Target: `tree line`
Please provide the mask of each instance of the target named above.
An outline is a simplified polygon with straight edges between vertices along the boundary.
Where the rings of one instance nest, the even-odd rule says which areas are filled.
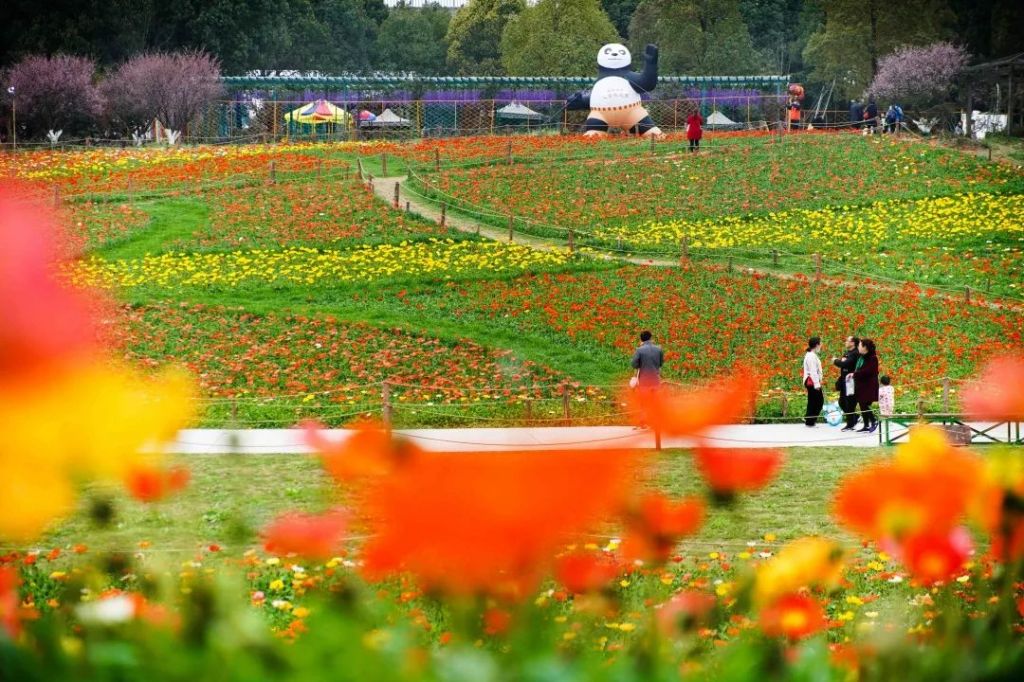
[[[874,75],[880,59],[897,48],[948,39],[980,57],[995,57],[1020,51],[1024,42],[1024,4],[1014,0],[588,0],[542,0],[530,8],[523,0],[473,0],[455,14],[440,8],[387,8],[382,0],[90,0],[53,0],[42,7],[36,1],[8,0],[0,6],[0,68],[29,55],[65,53],[93,58],[101,69],[113,68],[139,52],[201,49],[217,57],[225,73],[292,70],[338,73],[396,71],[436,75],[583,75],[594,71],[595,45],[619,39],[638,52],[647,41],[660,44],[664,72],[694,75],[765,73],[790,73],[804,81],[828,83],[835,79],[842,89],[862,90]]]

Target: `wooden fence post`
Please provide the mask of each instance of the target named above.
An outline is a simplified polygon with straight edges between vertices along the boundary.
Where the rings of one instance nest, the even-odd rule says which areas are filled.
[[[446,227],[446,203],[442,203],[441,205],[440,226],[442,227]]]
[[[784,393],[781,397],[781,416],[785,419],[788,415],[788,398]]]
[[[533,420],[533,413],[532,398],[528,397],[525,401],[525,419],[528,426]]]
[[[274,160],[271,160],[269,164],[269,180],[270,184],[276,184],[276,165]]]
[[[512,147],[512,141],[510,137],[507,146],[507,162],[510,166],[513,162]]]
[[[375,192],[374,191],[374,178],[373,174],[369,174],[368,177],[367,182],[367,186],[371,193]]]
[[[323,160],[321,159],[317,161],[317,165],[316,176],[318,179],[322,177],[323,164]]]
[[[815,278],[820,279],[822,275],[822,257],[820,253],[813,253],[815,269]]]
[[[563,383],[561,387],[562,398],[563,414],[567,426],[571,424],[570,400],[568,384]]]
[[[514,238],[514,217],[510,214],[508,217],[508,225],[509,239],[509,243],[512,243]]]
[[[59,208],[61,200],[59,185],[55,184],[53,186],[53,208]]]
[[[435,172],[440,172],[440,155],[439,148],[435,147],[434,152],[434,164]]]
[[[387,155],[386,151],[381,153],[381,158],[382,176],[386,177],[388,173],[387,164]]]
[[[400,207],[400,184],[397,180],[394,184],[394,206],[396,209]]]
[[[971,287],[969,286],[965,286],[965,302],[970,304],[971,300]]]
[[[942,381],[942,387],[943,413],[949,414],[950,381],[949,377],[944,377]]]
[[[134,200],[132,180],[129,176],[127,183],[127,187],[126,192],[127,190],[129,204],[133,204]]]
[[[919,397],[917,404],[917,408],[918,418],[920,421],[924,421],[924,416],[925,404],[924,399]]]
[[[773,267],[778,267],[778,252],[777,248],[772,250],[772,255]]]
[[[727,260],[727,267],[729,273],[733,272],[733,257],[729,256]]]
[[[382,414],[382,421],[385,427],[386,428],[390,429],[393,415],[390,392],[390,386],[388,382],[384,381],[381,386]]]
[[[357,179],[363,180],[364,176],[364,171],[361,159],[357,158]]]
[[[405,211],[406,213],[410,213],[411,209],[410,206],[410,202],[407,200],[405,203]]]
[[[574,234],[572,229],[570,228],[568,232],[568,249],[570,254],[572,254],[574,250]]]
[[[682,260],[689,260],[689,253],[688,238],[687,236],[683,236],[680,241],[682,256]]]

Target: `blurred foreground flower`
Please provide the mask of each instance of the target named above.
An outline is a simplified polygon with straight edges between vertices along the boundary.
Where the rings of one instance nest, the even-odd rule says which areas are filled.
[[[456,453],[424,452],[412,444],[394,440],[381,441],[365,426],[359,442],[388,445],[378,455],[394,467],[387,476],[369,475],[360,481],[357,516],[367,524],[371,537],[364,548],[364,570],[373,580],[406,571],[416,575],[423,587],[461,594],[515,592],[533,585],[549,567],[561,547],[589,529],[595,523],[620,511],[633,481],[633,466],[638,455],[632,451],[594,450],[544,452]]]
[[[146,379],[104,357],[93,317],[104,305],[94,297],[64,285],[58,275],[58,230],[48,213],[22,199],[18,185],[0,184],[0,300],[4,300],[4,314],[0,319],[0,433],[4,434],[0,449],[0,537],[16,541],[30,541],[74,507],[75,484],[92,480],[122,480],[140,460],[140,450],[169,438],[191,418],[192,383],[177,372]]]
[[[626,524],[628,532],[622,547],[623,554],[630,559],[652,560],[658,562],[667,561],[678,542],[685,536],[693,534],[701,527],[705,516],[704,504],[699,499],[689,498],[677,501],[673,501],[661,494],[648,494],[641,498],[626,514]]]
[[[0,566],[0,635],[5,634],[12,639],[16,638],[20,631],[19,606],[20,602],[18,592],[19,579],[17,569],[11,566]]]
[[[947,582],[960,574],[969,558],[972,548],[970,536],[966,529],[959,527],[945,533],[923,533],[906,538],[901,549],[903,562],[916,580],[928,587],[941,582]]]
[[[820,537],[804,537],[789,543],[775,556],[758,568],[756,576],[755,597],[760,604],[769,604],[784,594],[796,592],[801,589],[819,587],[829,590],[838,587],[843,571],[843,551],[840,545],[834,541]]]
[[[985,367],[979,379],[964,388],[961,397],[965,411],[973,418],[996,421],[1024,421],[1024,362],[1024,355],[1011,355],[992,359]]]
[[[699,447],[694,454],[696,466],[710,487],[715,498],[727,501],[738,492],[747,492],[762,488],[772,480],[780,468],[784,458],[781,450],[742,448],[721,448]]]
[[[336,555],[339,551],[348,523],[348,514],[341,510],[334,510],[321,514],[311,514],[289,513],[279,516],[263,532],[266,551],[278,555],[295,554],[309,559],[326,560]]]
[[[604,555],[597,552],[573,552],[558,559],[555,568],[555,578],[560,583],[570,592],[574,594],[582,594],[599,591],[609,584],[612,580],[618,576],[621,570],[615,561]]]
[[[784,637],[792,641],[804,638],[823,630],[827,624],[824,611],[820,603],[810,596],[803,594],[793,593],[781,596],[761,611],[759,621],[761,629],[766,635],[774,637]]]
[[[712,386],[698,389],[678,389],[664,384],[655,390],[638,389],[628,392],[627,400],[634,415],[653,429],[667,436],[699,436],[711,426],[734,423],[749,415],[754,404],[758,383],[750,371],[742,367],[736,367],[731,375],[723,377]]]

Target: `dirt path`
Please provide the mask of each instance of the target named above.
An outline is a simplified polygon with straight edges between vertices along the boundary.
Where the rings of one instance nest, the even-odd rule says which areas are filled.
[[[407,175],[372,179],[374,194],[394,207],[395,185],[399,186],[399,207],[404,208],[408,204],[409,210],[433,222],[441,224],[441,212],[437,205],[406,187]],[[459,231],[482,236],[500,242],[510,242],[508,230],[500,229],[454,211],[445,215],[445,224]],[[597,250],[588,247],[594,256],[605,260],[640,265],[663,267],[680,267],[681,261],[677,259],[644,258]],[[544,251],[563,250],[567,247],[564,241],[528,235],[516,231],[513,235],[513,242]],[[903,287],[875,282],[854,282],[823,276],[819,282],[830,285],[852,288],[864,288],[895,293],[904,293]],[[807,275],[737,264],[736,271],[793,281],[804,281]],[[974,299],[970,304],[984,306],[992,309],[1024,312],[1024,305],[1014,302],[1004,302]],[[963,296],[942,293],[938,293],[931,297],[951,301],[966,303]],[[927,286],[921,286],[920,298],[926,297]]]

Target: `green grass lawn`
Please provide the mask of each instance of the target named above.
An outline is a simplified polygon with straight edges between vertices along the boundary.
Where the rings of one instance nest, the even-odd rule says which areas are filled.
[[[192,472],[191,484],[181,494],[159,504],[143,505],[112,488],[92,487],[84,497],[77,514],[38,544],[43,547],[66,547],[82,542],[92,550],[129,551],[147,541],[155,551],[186,555],[209,543],[221,544],[227,553],[237,555],[258,544],[258,530],[277,514],[287,510],[319,511],[343,500],[314,457],[301,455],[195,455],[178,457],[175,462],[188,465]],[[805,535],[822,534],[844,537],[827,512],[836,481],[845,473],[874,458],[887,456],[888,450],[841,448],[793,448],[785,451],[785,465],[774,482],[763,491],[743,497],[733,508],[712,515],[698,536],[687,542],[696,550],[711,547],[733,550],[773,532],[780,541]],[[686,451],[671,451],[649,457],[647,485],[677,495],[703,494],[704,486]],[[95,507],[108,505],[113,508],[113,518],[103,527],[92,518]],[[604,532],[614,534],[614,527]]]

